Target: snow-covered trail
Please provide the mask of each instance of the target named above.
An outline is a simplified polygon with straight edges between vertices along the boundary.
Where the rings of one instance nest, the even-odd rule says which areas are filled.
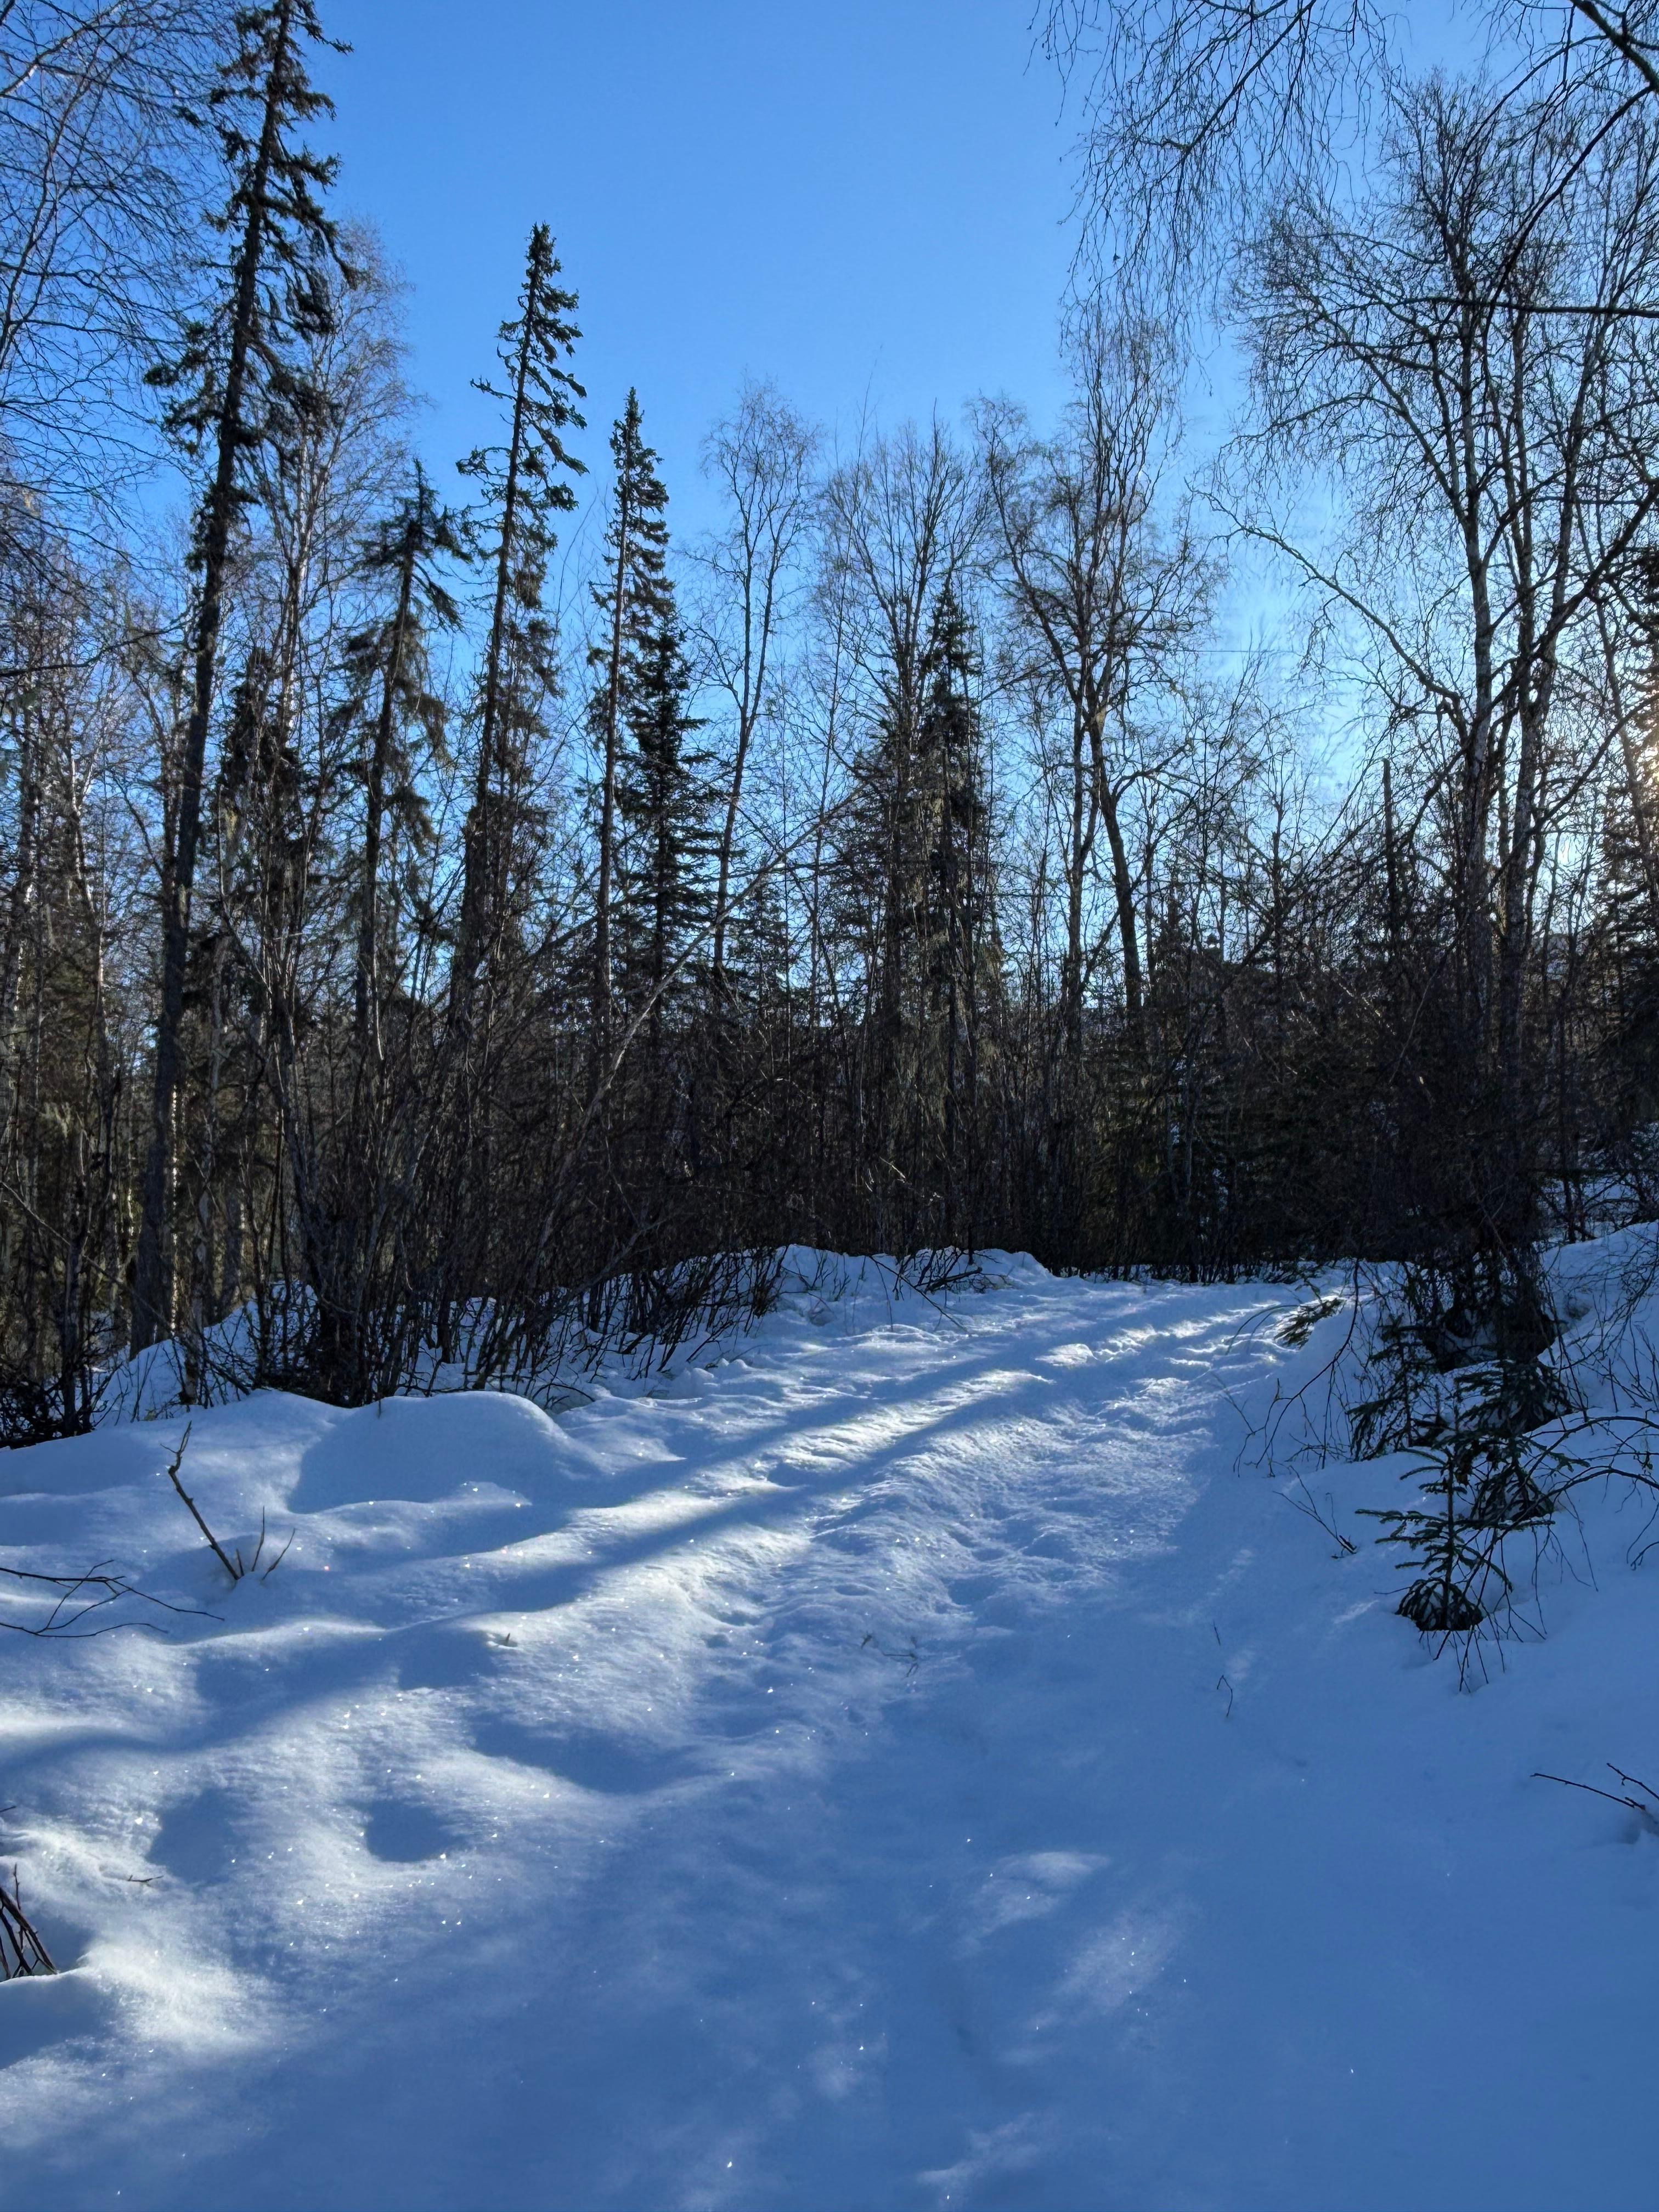
[[[994,1288],[949,1306],[797,1288],[732,1358],[550,1419],[517,1399],[451,1398],[348,1413],[270,1395],[198,1419],[185,1470],[216,1529],[246,1544],[263,1510],[295,1547],[271,1581],[225,1589],[161,1474],[178,1427],[143,1424],[0,1460],[0,1529],[15,1565],[118,1557],[151,1589],[223,1615],[64,1648],[8,1638],[0,1650],[0,1794],[26,1899],[75,1972],[0,1992],[0,2202],[20,2206],[592,2207],[1650,2207],[1659,1846],[1614,1808],[1528,1779],[1659,1750],[1652,1587],[1603,1553],[1604,1590],[1563,1585],[1549,1641],[1470,1697],[1390,1613],[1389,1576],[1372,1553],[1346,1561],[1238,1455],[1249,1416],[1322,1356],[1278,1339],[1290,1291],[1059,1283],[1016,1260]]]

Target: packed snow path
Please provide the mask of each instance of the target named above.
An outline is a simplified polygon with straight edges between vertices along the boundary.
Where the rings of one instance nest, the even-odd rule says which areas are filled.
[[[716,1364],[550,1419],[519,1399],[455,1397],[346,1413],[271,1395],[197,1418],[184,1475],[222,1538],[298,1533],[275,1576],[228,1589],[162,1474],[179,1425],[137,1423],[0,1460],[0,1536],[13,1565],[118,1561],[153,1590],[222,1615],[65,1646],[0,1638],[0,1842],[66,1974],[0,1989],[0,2203],[31,2207],[795,2208],[1653,2207],[1659,1844],[1621,1809],[1528,1778],[1659,1763],[1653,1590],[1613,1544],[1552,1598],[1552,1636],[1469,1696],[1391,1613],[1391,1577],[1374,1551],[1347,1559],[1239,1454],[1249,1419],[1321,1355],[1279,1339],[1292,1292],[1061,1283],[1016,1260],[982,1295],[890,1306],[869,1268],[836,1298],[805,1284]]]

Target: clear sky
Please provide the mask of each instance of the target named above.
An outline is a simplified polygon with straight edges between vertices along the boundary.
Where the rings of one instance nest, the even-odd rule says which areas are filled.
[[[802,410],[848,437],[866,404],[885,423],[958,406],[977,391],[1008,391],[1045,416],[1056,400],[1055,320],[1072,252],[1069,117],[1054,70],[1032,48],[1029,0],[323,0],[325,26],[355,51],[319,71],[339,109],[328,138],[343,161],[337,205],[371,218],[409,283],[413,381],[431,401],[418,441],[441,481],[453,483],[453,460],[489,429],[486,408],[467,383],[491,368],[494,327],[511,310],[530,225],[550,222],[585,332],[575,368],[590,394],[583,457],[600,473],[609,425],[635,382],[683,530],[708,514],[696,483],[700,438],[747,375],[770,376]]]

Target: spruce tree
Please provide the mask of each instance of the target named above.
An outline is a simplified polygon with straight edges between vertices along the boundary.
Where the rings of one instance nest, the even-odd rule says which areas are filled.
[[[192,561],[200,578],[193,610],[190,702],[179,766],[173,837],[164,860],[161,990],[155,1050],[153,1124],[145,1167],[131,1341],[139,1350],[167,1331],[173,1303],[167,1234],[192,896],[200,843],[206,748],[218,674],[227,572],[239,521],[250,501],[250,464],[259,448],[290,443],[316,402],[297,363],[305,343],[327,329],[331,314],[325,263],[337,252],[335,228],[322,204],[336,165],[299,143],[297,132],[332,104],[309,82],[305,49],[325,41],[313,0],[276,0],[241,9],[235,18],[236,44],[210,95],[209,108],[231,186],[216,227],[230,241],[212,312],[185,325],[178,352],[149,371],[150,384],[173,394],[164,419],[171,434],[211,467],[193,534]]]
[[[362,772],[364,792],[363,840],[359,880],[354,1010],[359,1049],[380,1054],[380,949],[378,940],[383,848],[388,810],[421,830],[426,826],[405,733],[418,726],[429,753],[442,750],[445,704],[428,686],[430,633],[458,627],[460,612],[437,571],[440,560],[465,558],[466,549],[452,516],[440,506],[418,463],[413,489],[373,532],[362,553],[365,577],[386,590],[391,603],[384,616],[349,639],[344,656],[348,690],[341,717],[362,727],[372,703],[373,717],[364,732]]]
[[[629,743],[617,770],[617,805],[622,832],[618,848],[617,948],[623,1000],[631,1018],[644,1010],[653,1051],[659,1046],[670,981],[694,981],[690,954],[699,935],[706,933],[713,916],[712,866],[718,845],[706,755],[688,750],[688,742],[701,725],[689,714],[690,675],[683,653],[671,586],[665,578],[660,628],[643,646],[632,670],[624,706]]]
[[[987,991],[1000,973],[990,902],[989,811],[984,787],[984,738],[973,687],[979,671],[971,623],[957,594],[947,588],[934,610],[924,658],[925,694],[917,733],[917,770],[913,779],[924,859],[915,921],[926,1020],[935,1039],[930,1057],[939,1105],[939,1138],[947,1204],[956,1215],[961,1185],[976,1180],[980,1058]],[[951,1238],[957,1235],[958,1219],[945,1222]]]
[[[531,233],[518,315],[500,326],[498,355],[506,381],[477,380],[476,388],[508,410],[507,442],[475,450],[459,467],[482,487],[481,509],[471,520],[474,540],[489,545],[493,574],[491,616],[478,710],[478,749],[473,805],[466,828],[462,906],[455,965],[458,1003],[465,1005],[503,919],[511,836],[510,807],[529,747],[540,730],[542,705],[556,676],[553,629],[542,609],[548,560],[556,544],[554,518],[576,506],[569,477],[585,467],[562,443],[565,430],[586,426],[576,404],[586,394],[566,365],[580,333],[571,319],[579,301],[556,282],[562,271],[549,226],[538,223]]]
[[[675,631],[674,602],[666,571],[666,492],[657,472],[657,454],[644,442],[637,392],[630,388],[623,416],[613,427],[611,443],[615,473],[611,519],[605,538],[605,580],[593,587],[594,602],[605,617],[605,635],[589,653],[599,678],[590,701],[589,722],[599,762],[597,886],[590,1009],[592,1084],[602,1082],[611,1046],[615,981],[612,927],[617,884],[618,775],[623,738],[635,704],[669,680],[664,641]]]
[[[974,1170],[973,1130],[987,997],[1000,976],[990,903],[989,810],[984,787],[985,741],[973,688],[978,668],[971,623],[957,595],[946,589],[934,604],[920,643],[908,711],[902,693],[891,702],[859,758],[837,866],[839,922],[863,949],[869,1006],[869,1091],[875,1153],[890,1167],[907,1152],[918,1155],[900,1168],[906,1190],[945,1190],[947,1220],[908,1227],[935,1239],[955,1231],[959,1185]]]

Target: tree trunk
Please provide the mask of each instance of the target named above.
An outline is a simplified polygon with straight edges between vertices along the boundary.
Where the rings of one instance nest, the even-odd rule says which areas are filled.
[[[612,1008],[611,913],[613,894],[617,775],[620,720],[623,624],[629,574],[630,517],[626,473],[619,477],[617,551],[603,730],[603,759],[592,1009],[592,1095],[596,1097],[608,1073]]]
[[[514,380],[514,406],[485,678],[473,812],[466,837],[461,919],[456,963],[459,1002],[465,1005],[483,959],[495,889],[496,850],[491,813],[492,781],[497,764],[502,689],[502,659],[515,540],[525,431],[528,372],[542,277],[541,264],[532,256]]]
[[[243,407],[264,244],[267,190],[277,141],[280,87],[290,37],[291,0],[282,0],[277,33],[267,82],[262,130],[246,199],[247,215],[239,258],[223,399],[216,422],[216,471],[207,505],[202,543],[202,592],[196,631],[191,701],[180,769],[175,841],[169,869],[164,869],[161,1000],[156,1031],[152,1131],[146,1164],[133,1301],[131,1349],[140,1351],[169,1331],[172,1319],[167,1264],[167,1231],[173,1173],[174,1106],[179,1076],[191,898],[199,843],[207,734],[213,706],[229,541],[236,511],[237,461],[243,438]]]
[[[364,846],[355,992],[355,1018],[360,1060],[372,1052],[377,1061],[381,1058],[380,1008],[378,972],[378,894],[383,832],[385,780],[391,751],[397,693],[411,605],[417,538],[416,524],[410,520],[401,550],[398,571],[398,596],[367,780]]]

